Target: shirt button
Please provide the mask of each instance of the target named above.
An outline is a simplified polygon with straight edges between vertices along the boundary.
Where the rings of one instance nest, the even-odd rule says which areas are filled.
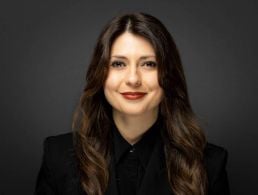
[[[129,152],[132,153],[135,151],[135,148],[131,148]]]

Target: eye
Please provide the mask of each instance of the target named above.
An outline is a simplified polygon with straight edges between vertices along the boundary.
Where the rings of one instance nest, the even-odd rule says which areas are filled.
[[[144,62],[142,66],[150,67],[151,68],[155,68],[157,65],[157,63],[153,61],[146,61],[148,62]]]
[[[113,61],[111,64],[112,67],[117,68],[115,67],[120,68],[125,66],[125,63],[120,61]]]

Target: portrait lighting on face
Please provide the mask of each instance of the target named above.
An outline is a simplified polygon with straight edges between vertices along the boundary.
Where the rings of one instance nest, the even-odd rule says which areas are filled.
[[[157,63],[154,50],[151,44],[147,40],[140,36],[137,36],[131,33],[125,32],[115,40],[112,46],[108,75],[104,87],[105,96],[107,100],[113,108],[115,113],[118,113],[126,115],[137,115],[152,114],[157,115],[159,105],[162,99],[163,91],[158,82],[158,74]]]

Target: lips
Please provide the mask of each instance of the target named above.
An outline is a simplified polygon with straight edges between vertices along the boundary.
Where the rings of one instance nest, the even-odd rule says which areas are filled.
[[[120,94],[122,95],[122,96],[127,99],[132,100],[140,99],[144,97],[147,93],[141,92],[124,92]]]

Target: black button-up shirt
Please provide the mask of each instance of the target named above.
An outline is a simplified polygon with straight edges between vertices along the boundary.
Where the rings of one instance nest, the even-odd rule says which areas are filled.
[[[114,124],[113,133],[114,153],[116,173],[116,177],[119,195],[135,195],[139,189],[152,153],[158,136],[159,134],[158,121],[157,121],[147,130],[139,141],[133,145],[129,144],[121,135],[117,128],[116,128]]]

